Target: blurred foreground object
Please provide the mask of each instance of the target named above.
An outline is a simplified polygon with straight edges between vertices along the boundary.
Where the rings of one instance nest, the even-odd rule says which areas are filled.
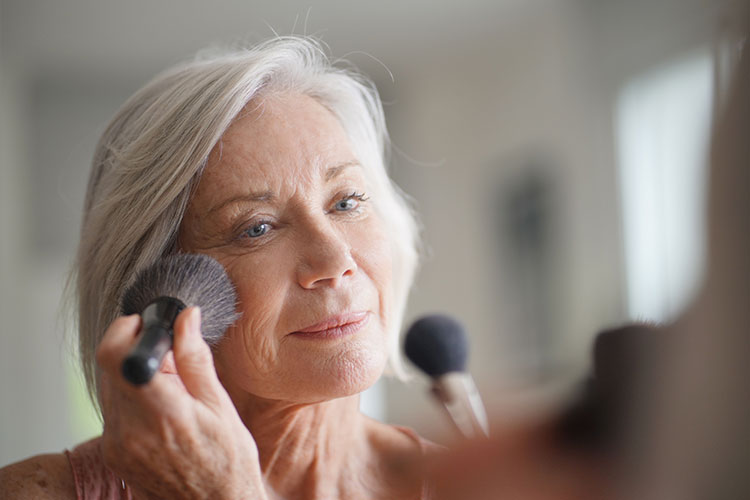
[[[468,498],[476,499],[573,500],[595,500],[613,497],[613,475],[624,449],[627,435],[629,409],[636,399],[634,392],[639,372],[652,370],[652,362],[661,352],[663,332],[647,325],[633,324],[601,332],[597,337],[594,348],[593,371],[576,399],[562,412],[540,416],[531,420],[496,422],[491,440],[476,440],[463,445],[436,460],[431,473],[440,498],[446,500]]]
[[[555,436],[555,427],[541,421],[493,428],[491,440],[470,442],[438,459],[431,471],[439,500],[495,500],[499,499],[540,500],[597,500],[610,497],[610,464],[592,454],[560,447]]]
[[[721,104],[712,139],[707,234],[708,254],[706,280],[695,303],[672,327],[674,341],[670,346],[671,355],[658,380],[646,387],[644,411],[633,431],[636,439],[631,454],[634,491],[628,493],[631,498],[656,499],[750,499],[750,330],[750,56],[747,45],[750,3],[744,1],[740,19],[745,24],[736,45],[740,53],[728,94]]]

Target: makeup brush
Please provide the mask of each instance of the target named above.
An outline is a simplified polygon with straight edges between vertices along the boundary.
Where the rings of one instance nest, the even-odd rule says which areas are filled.
[[[223,267],[218,261],[206,255],[188,254],[178,254],[163,258],[139,272],[133,283],[122,296],[121,310],[124,315],[139,313],[142,317],[142,327],[137,342],[123,362],[122,367],[123,376],[134,385],[141,385],[150,381],[159,368],[163,358],[172,346],[173,326],[177,316],[184,308],[198,306],[201,310],[201,330],[204,340],[210,345],[215,345],[223,336],[226,330],[240,316],[235,312],[236,298],[234,288]]]
[[[406,335],[404,349],[408,359],[432,379],[431,391],[435,399],[442,404],[458,431],[466,438],[472,438],[489,435],[486,413],[478,391],[471,376],[466,370],[468,354],[468,341],[462,325],[450,316],[435,314],[420,318],[409,329]]]

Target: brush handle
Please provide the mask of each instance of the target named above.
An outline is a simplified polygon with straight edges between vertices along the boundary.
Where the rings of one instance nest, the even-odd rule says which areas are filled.
[[[143,321],[143,327],[136,343],[124,360],[122,366],[122,373],[126,380],[135,385],[142,385],[148,383],[158,371],[164,356],[172,348],[173,325],[177,316],[186,306],[177,299],[170,297],[159,297],[150,303],[141,314]]]

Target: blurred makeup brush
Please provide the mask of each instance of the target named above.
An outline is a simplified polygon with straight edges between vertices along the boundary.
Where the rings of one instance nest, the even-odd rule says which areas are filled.
[[[486,413],[478,391],[471,376],[465,369],[468,356],[468,341],[462,325],[450,316],[435,314],[419,318],[409,329],[406,335],[404,349],[408,359],[432,379],[432,394],[437,401],[442,404],[457,430],[466,438],[486,437],[489,433]]]

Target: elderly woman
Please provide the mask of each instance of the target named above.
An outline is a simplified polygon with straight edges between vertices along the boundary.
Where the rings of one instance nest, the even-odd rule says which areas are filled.
[[[100,406],[105,424],[102,436],[63,454],[35,457],[2,470],[2,498],[184,498],[237,499],[308,498],[427,498],[425,485],[403,480],[400,464],[423,455],[428,445],[411,431],[374,421],[359,413],[359,393],[374,384],[387,367],[396,374],[402,371],[398,354],[398,333],[417,261],[415,221],[384,168],[386,133],[381,103],[373,87],[355,73],[332,65],[315,41],[282,37],[251,49],[202,58],[164,73],[133,96],[116,115],[98,144],[88,187],[77,265],[80,351],[87,383]],[[118,317],[120,298],[136,272],[163,256],[180,252],[208,254],[223,264],[236,288],[241,316],[217,345],[209,347],[201,336],[201,317],[198,308],[185,309],[176,320],[173,350],[154,379],[142,388],[125,383],[118,368],[139,332],[139,316]]]

